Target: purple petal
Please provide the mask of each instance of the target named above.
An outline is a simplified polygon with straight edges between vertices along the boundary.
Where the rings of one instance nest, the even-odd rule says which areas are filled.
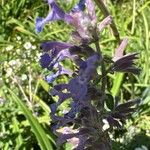
[[[58,19],[62,19],[63,20],[65,16],[65,12],[54,2],[53,2],[50,4],[52,9],[54,10],[56,16],[57,14],[58,18]]]
[[[55,89],[58,91],[63,91],[61,90],[67,89],[68,85],[69,84],[57,84],[59,85],[55,85],[54,88]]]
[[[137,55],[139,53],[133,53],[135,54],[130,54],[126,55],[119,59],[115,62],[114,63],[111,69],[112,69],[112,71],[124,72],[128,72],[136,74],[139,74],[140,73],[140,69],[136,68],[134,65],[134,60],[138,58]]]
[[[50,0],[48,0],[48,4],[49,3],[51,7],[51,11],[47,16],[46,18],[37,18],[36,21],[36,31],[37,33],[41,32],[45,24],[51,21],[60,20],[64,20],[65,16],[65,12],[60,8],[58,6],[54,1]]]
[[[68,51],[70,50],[62,50],[58,55],[58,62],[59,62],[67,58],[74,59],[74,57],[77,55],[73,54],[73,55]]]
[[[47,68],[51,62],[52,60],[50,56],[48,55],[50,54],[46,54],[46,53],[42,55],[40,59],[40,63],[43,68]]]
[[[56,113],[56,109],[57,107],[55,103],[54,103],[50,105],[51,114],[55,114]]]
[[[54,49],[53,49],[51,53],[51,58],[52,60],[49,65],[47,69],[51,71],[53,68],[59,68],[60,64],[59,66],[59,62],[60,62],[66,59],[67,58],[69,58],[73,60],[75,56],[76,57],[77,56],[70,54],[69,50],[61,50],[60,52]]]
[[[92,21],[92,23],[96,23],[97,18],[95,12],[95,7],[92,0],[86,0],[86,4],[88,12],[89,15]]]
[[[43,23],[44,18],[39,17],[37,18],[36,19],[36,32],[38,33],[42,31],[43,30],[43,26],[45,26],[41,23]]]
[[[131,54],[127,54],[125,55],[121,58],[114,62],[119,64],[121,63],[124,63],[128,61],[133,61],[138,58],[138,53],[135,53]]]
[[[68,93],[59,92],[58,97],[59,95],[58,105],[59,105],[65,101],[63,100],[65,100],[71,97],[71,95],[72,94]]]
[[[67,118],[74,118],[76,115],[79,109],[79,104],[78,103],[73,101],[71,104],[71,108],[69,112],[67,114],[66,113],[64,117]]]
[[[53,0],[48,0],[48,4],[50,4],[55,1]]]
[[[54,74],[52,74],[45,77],[45,79],[48,83],[52,83],[58,76],[58,74],[56,73]]]
[[[80,83],[78,78],[75,78],[71,79],[68,85],[68,89],[71,93],[74,99],[75,98],[77,100],[79,100],[83,98],[87,93],[87,84],[86,83],[82,84]]]
[[[84,61],[80,63],[80,69],[86,69],[87,67],[87,62]]]
[[[112,18],[111,16],[107,16],[104,20],[101,20],[103,21],[98,24],[99,33],[100,32],[108,25],[111,24]]]
[[[50,50],[55,49],[59,52],[62,50],[70,48],[72,46],[74,46],[68,43],[59,42],[55,41],[48,41],[46,42],[42,42],[41,47],[44,52],[48,52]]]
[[[52,83],[58,76],[66,74],[64,75],[67,75],[72,76],[73,72],[70,70],[63,67],[59,65],[59,69],[55,74],[51,74],[51,75],[45,77],[45,79],[48,83]]]
[[[81,81],[82,79],[84,83],[85,80],[87,82],[93,78],[94,76],[95,74],[96,76],[96,72],[97,64],[95,64],[101,61],[99,60],[101,60],[99,55],[97,54],[91,56],[84,62],[85,63],[81,62],[83,64],[79,64],[81,65],[79,72],[79,77]]]
[[[114,126],[115,127],[121,128],[121,124],[118,122],[120,121],[118,121],[111,116],[109,116],[108,115],[107,120],[110,125],[110,126]]]
[[[68,133],[68,134],[63,134],[60,137],[58,137],[58,139],[57,139],[57,143],[59,145],[62,144],[67,141],[68,139],[72,139],[71,141],[75,140],[75,138],[74,137],[76,137],[77,136],[77,133]],[[70,143],[78,142],[78,140]],[[73,138],[73,139],[72,138]]]
[[[70,10],[74,13],[79,11],[83,11],[85,8],[85,1],[87,0],[80,0],[78,4],[74,6],[72,10]]]
[[[123,57],[123,55],[124,49],[125,49],[128,42],[128,39],[126,38],[124,38],[118,48],[116,49],[113,59],[114,62]]]

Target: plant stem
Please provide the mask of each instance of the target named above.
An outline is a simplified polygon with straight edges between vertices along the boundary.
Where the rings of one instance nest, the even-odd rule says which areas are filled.
[[[102,60],[101,63],[101,67],[102,79],[101,77],[102,81],[101,92],[104,93],[105,93],[106,79],[106,71],[104,62],[101,50],[99,44],[98,40],[96,43],[95,41],[95,44],[96,48],[100,55]]]
[[[109,11],[108,10],[103,2],[103,0],[95,0],[95,2],[98,6],[104,15],[106,17],[110,15]],[[117,41],[120,43],[120,38],[119,33],[114,21],[112,19],[112,24],[111,22],[110,26],[112,29],[114,35]]]
[[[105,90],[107,82],[106,70],[103,57],[100,47],[99,42],[100,41],[96,40],[95,44],[97,52],[100,54],[101,60],[101,71],[102,75],[101,82],[102,82],[101,87],[101,94],[102,92],[101,100],[98,102],[97,107],[99,107],[99,109],[101,112],[102,114],[104,110],[104,104],[105,94]],[[97,34],[95,34],[96,36],[95,37],[98,37]],[[96,39],[98,38],[94,38]]]

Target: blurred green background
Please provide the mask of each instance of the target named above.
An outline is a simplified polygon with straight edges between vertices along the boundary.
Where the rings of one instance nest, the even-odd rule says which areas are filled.
[[[70,27],[64,23],[59,21],[46,25],[43,32],[39,34],[35,34],[35,18],[38,16],[46,16],[49,10],[49,8],[44,0],[0,0],[0,64],[0,117],[0,149],[5,150],[21,150],[38,149],[49,150],[56,149],[55,144],[55,137],[51,132],[50,126],[49,105],[55,101],[49,94],[49,89],[53,86],[46,83],[42,78],[49,73],[40,67],[39,60],[41,53],[39,46],[40,42],[46,40],[50,40],[67,41],[69,37]],[[119,31],[121,38],[128,36],[129,42],[125,52],[137,52],[140,54],[140,58],[135,64],[141,68],[141,73],[139,76],[135,76],[119,74],[109,75],[111,89],[112,95],[118,95],[121,97],[121,101],[137,97],[141,97],[142,101],[139,106],[136,113],[134,113],[131,119],[127,121],[125,128],[121,130],[117,130],[111,135],[114,142],[114,150],[134,150],[138,148],[145,150],[150,148],[150,29],[150,0],[105,0],[107,5],[113,17]],[[110,26],[101,33],[101,43],[102,50],[105,55],[113,56],[114,50],[118,45],[111,31]],[[59,0],[58,2],[65,11],[69,11],[77,0]],[[104,17],[101,11],[97,9],[97,14],[100,21]],[[70,146],[66,144],[61,148],[70,150]],[[66,107],[64,104],[63,109]]]

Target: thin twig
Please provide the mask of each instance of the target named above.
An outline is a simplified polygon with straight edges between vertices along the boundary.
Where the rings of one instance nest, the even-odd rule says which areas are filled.
[[[29,98],[31,103],[32,99],[32,82],[31,84],[32,80],[31,73],[31,67],[29,70]]]
[[[25,93],[22,87],[18,81],[15,77],[11,77],[11,78],[13,81],[13,82],[17,84],[20,90],[24,97],[24,98],[30,107],[32,107],[32,104]]]

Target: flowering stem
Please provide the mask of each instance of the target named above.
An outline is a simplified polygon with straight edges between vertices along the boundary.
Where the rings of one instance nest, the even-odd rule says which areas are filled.
[[[109,16],[110,14],[108,10],[103,2],[103,0],[95,0],[96,3],[101,10],[105,17]],[[112,29],[114,35],[118,42],[120,43],[120,38],[118,30],[113,20],[112,19],[112,24],[111,22],[110,26]]]
[[[102,59],[101,64],[101,71],[102,75],[101,82],[102,80],[101,91],[103,96],[102,97],[100,102],[99,100],[98,107],[100,107],[101,112],[103,112],[104,104],[105,90],[107,81],[105,80],[107,79],[106,76],[107,72],[106,74],[106,70],[103,57],[102,54],[98,40],[97,42],[96,40],[95,44],[97,52],[99,52],[101,59]]]

